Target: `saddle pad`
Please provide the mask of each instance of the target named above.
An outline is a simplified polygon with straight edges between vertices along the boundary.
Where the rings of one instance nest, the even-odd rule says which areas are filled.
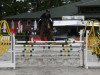
[[[39,36],[34,36],[30,38],[30,41],[41,41],[41,37]],[[44,41],[48,41],[49,40],[45,37],[44,36]]]

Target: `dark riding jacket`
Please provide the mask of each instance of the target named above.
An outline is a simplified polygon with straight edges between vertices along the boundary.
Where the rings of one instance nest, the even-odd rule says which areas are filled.
[[[47,19],[45,20],[49,20],[51,17],[52,16],[48,13],[43,13],[40,18],[42,20]]]
[[[39,31],[41,29],[41,25],[44,20],[48,20],[50,24],[51,25],[53,25],[53,22],[52,22],[50,13],[43,13],[40,18],[39,23],[38,21],[38,25]],[[51,26],[51,27],[52,27],[53,26]]]

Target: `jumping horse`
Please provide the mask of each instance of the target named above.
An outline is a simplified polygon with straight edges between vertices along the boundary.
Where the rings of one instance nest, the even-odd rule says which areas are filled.
[[[48,41],[51,41],[53,38],[53,32],[52,34],[53,26],[53,22],[50,20],[44,19],[46,20],[41,20],[39,23],[39,29],[40,33],[41,41],[45,41],[45,39],[46,37]]]

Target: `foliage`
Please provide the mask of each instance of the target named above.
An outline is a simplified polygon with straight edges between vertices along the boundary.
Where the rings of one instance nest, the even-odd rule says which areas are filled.
[[[76,2],[81,0],[25,0],[23,3],[22,1],[18,2],[18,0],[16,3],[16,0],[0,0],[0,10],[1,8],[0,13],[0,18],[3,17],[7,16],[16,15],[21,13],[25,13],[29,11],[32,12],[33,12],[37,11],[51,8],[60,6],[71,3]]]

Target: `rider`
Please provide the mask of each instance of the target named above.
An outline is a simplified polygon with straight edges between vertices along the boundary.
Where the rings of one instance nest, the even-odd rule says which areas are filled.
[[[51,15],[49,10],[46,10],[45,13],[42,14],[40,18],[42,20],[47,19],[45,20],[50,20],[51,19]]]
[[[41,25],[44,20],[49,20],[52,25],[51,15],[49,10],[46,10],[45,13],[42,14],[39,21],[39,30],[41,27]]]

